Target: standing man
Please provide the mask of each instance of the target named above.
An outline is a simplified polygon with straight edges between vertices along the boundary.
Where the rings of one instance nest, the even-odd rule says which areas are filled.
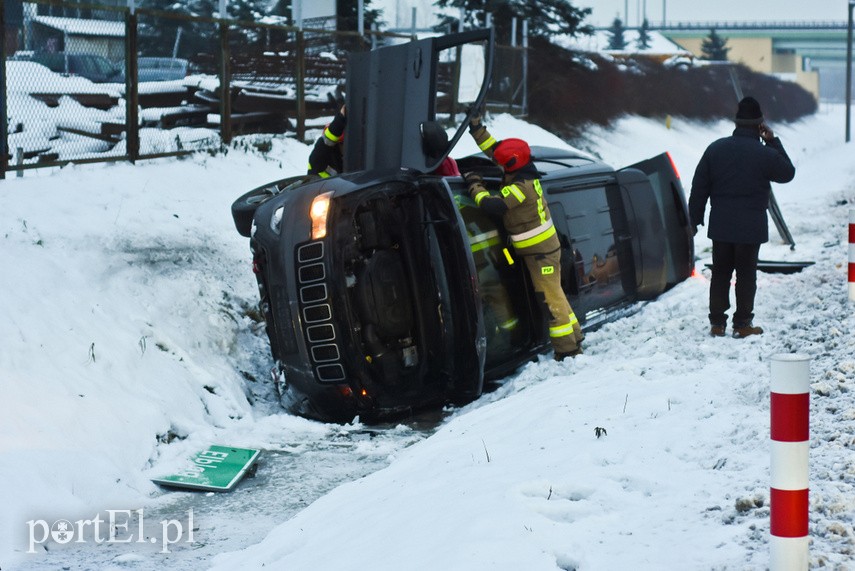
[[[482,124],[480,115],[471,119],[470,132],[481,150],[502,168],[504,173],[500,197],[490,194],[478,173],[467,173],[464,178],[469,185],[469,193],[475,203],[489,214],[500,216],[516,251],[523,259],[531,277],[536,296],[548,319],[550,339],[554,350],[554,358],[559,361],[582,353],[581,342],[583,338],[580,325],[561,286],[560,255],[560,244],[538,176],[538,172],[531,162],[530,147],[524,140],[510,138],[497,142]]]
[[[732,135],[713,142],[704,152],[694,175],[689,203],[691,221],[696,234],[698,225],[703,225],[706,202],[710,201],[708,236],[713,242],[709,306],[710,334],[714,336],[725,336],[732,273],[736,272],[736,310],[732,317],[733,337],[738,338],[762,334],[764,329],[753,325],[757,264],[760,245],[768,241],[768,224],[767,211],[771,190],[770,182],[785,183],[793,180],[795,169],[780,140],[765,123],[759,103],[752,97],[745,97],[739,103],[735,119],[736,127]]]

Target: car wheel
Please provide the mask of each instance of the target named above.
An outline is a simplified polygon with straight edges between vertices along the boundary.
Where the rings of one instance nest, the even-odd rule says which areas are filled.
[[[309,177],[302,175],[282,180],[272,184],[256,188],[246,193],[233,202],[231,209],[235,226],[239,234],[245,237],[250,237],[253,218],[258,207],[270,198],[305,182]]]

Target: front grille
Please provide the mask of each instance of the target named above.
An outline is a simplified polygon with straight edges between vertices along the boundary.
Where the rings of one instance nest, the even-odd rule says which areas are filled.
[[[302,325],[311,360],[315,366],[315,376],[318,381],[324,383],[339,383],[346,380],[345,370],[341,360],[341,350],[337,342],[337,336],[332,307],[329,300],[329,293],[326,281],[327,275],[324,243],[319,241],[298,245],[296,255],[296,274],[299,284],[299,296],[303,321]]]
[[[331,311],[331,307],[327,304],[323,304],[306,307],[303,310],[304,320],[308,323],[327,321],[331,320],[332,316]]]
[[[321,365],[316,368],[316,374],[319,379],[324,382],[340,382],[345,380],[345,375],[344,370],[341,364],[330,364],[328,365]]]
[[[323,342],[335,340],[335,332],[332,323],[315,325],[306,328],[307,337],[310,342]]]
[[[302,287],[300,290],[300,296],[302,304],[310,304],[312,303],[326,300],[327,296],[327,289],[325,284],[321,283],[319,284]]]
[[[322,262],[299,267],[299,280],[301,284],[313,282],[324,279],[325,275],[325,268]]]
[[[333,344],[329,344],[325,345],[317,345],[312,347],[312,357],[315,362],[322,363],[339,360],[340,356],[337,345]]]
[[[300,264],[322,259],[324,254],[324,243],[319,241],[302,245],[298,248],[297,259]]]

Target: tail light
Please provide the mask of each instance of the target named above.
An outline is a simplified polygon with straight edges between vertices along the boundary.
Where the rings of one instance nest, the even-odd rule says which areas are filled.
[[[678,179],[681,179],[680,175],[672,156],[669,151],[666,154],[669,160],[672,169]]]

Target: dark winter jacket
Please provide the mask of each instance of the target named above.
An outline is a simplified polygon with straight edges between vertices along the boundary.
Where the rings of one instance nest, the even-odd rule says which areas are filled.
[[[760,244],[768,241],[768,223],[767,210],[771,189],[770,182],[785,183],[793,180],[795,169],[779,139],[775,137],[764,145],[755,127],[737,127],[731,136],[714,141],[705,151],[695,171],[689,203],[690,216],[693,226],[703,225],[706,202],[710,200],[710,211],[708,237],[715,241],[745,244]]]

